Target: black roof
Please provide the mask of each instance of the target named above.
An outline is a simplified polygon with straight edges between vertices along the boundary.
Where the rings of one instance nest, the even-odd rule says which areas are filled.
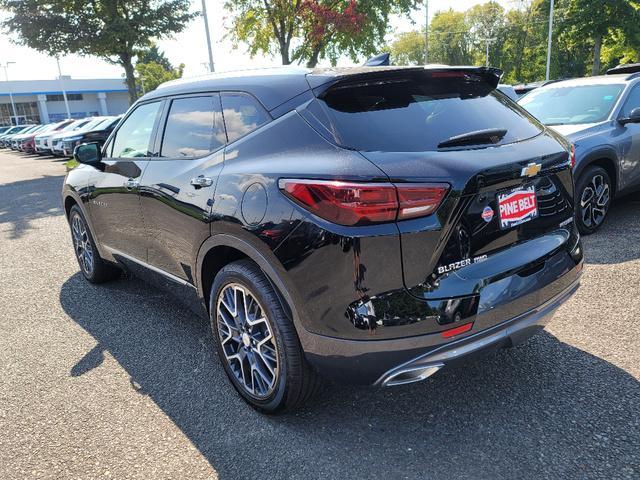
[[[313,89],[347,78],[364,77],[402,71],[447,70],[463,71],[483,76],[496,87],[502,74],[501,70],[489,67],[451,67],[443,65],[429,65],[417,67],[402,67],[398,66],[323,68],[312,69],[301,67],[280,67],[211,74],[193,78],[175,80],[163,84],[140,99],[141,101],[173,95],[217,91],[238,91],[252,94],[270,111],[285,103],[295,97]]]

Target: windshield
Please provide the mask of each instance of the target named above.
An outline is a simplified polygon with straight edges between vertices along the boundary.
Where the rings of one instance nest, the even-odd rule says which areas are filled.
[[[92,125],[91,129],[94,130],[101,130],[105,129],[114,121],[115,117],[103,117],[99,119],[99,120],[96,124]]]
[[[64,133],[75,131],[79,129],[86,124],[92,120],[89,118],[84,118],[86,119],[76,120],[66,126],[59,131],[62,132],[66,132]]]
[[[607,119],[624,87],[621,83],[608,85],[560,86],[547,87],[535,90],[519,100],[519,104],[525,108],[542,122],[547,125],[569,125],[601,122]]]
[[[331,130],[341,145],[359,150],[407,152],[430,151],[449,146],[448,141],[455,137],[486,131],[507,130],[490,142],[484,139],[474,142],[467,142],[462,146],[488,144],[505,144],[533,137],[541,132],[542,128],[538,123],[504,95],[482,82],[471,82],[456,78],[424,78],[418,77],[342,85],[332,88],[321,97],[321,103],[327,107]]]
[[[90,121],[76,130],[80,131],[86,131],[91,130],[98,126],[100,124],[106,120],[102,117],[98,118],[96,118]]]

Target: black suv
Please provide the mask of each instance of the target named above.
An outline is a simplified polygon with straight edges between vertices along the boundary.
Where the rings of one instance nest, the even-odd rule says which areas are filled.
[[[495,89],[502,72],[490,68],[366,68],[344,69],[275,69],[168,82],[134,104],[103,146],[84,144],[76,147],[75,158],[84,164],[67,175],[62,196],[82,274],[92,283],[117,278],[120,266],[170,291],[210,321],[221,362],[239,395],[260,410],[271,412],[298,405],[317,390],[320,376],[347,382],[391,386],[423,380],[448,364],[488,348],[512,346],[539,330],[578,287],[584,257],[573,219],[573,181],[568,143]]]

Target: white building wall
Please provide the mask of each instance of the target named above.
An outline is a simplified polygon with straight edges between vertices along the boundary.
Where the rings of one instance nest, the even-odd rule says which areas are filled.
[[[126,86],[122,79],[78,79],[63,78],[62,83],[68,95],[75,94],[82,94],[82,100],[68,100],[70,115],[74,118],[80,118],[93,115],[116,115],[124,113],[129,108],[129,101]],[[62,95],[61,80],[42,80],[40,81],[20,81],[0,82],[0,125],[8,123],[7,113],[12,115],[9,92],[13,94],[14,103],[19,104],[32,102],[37,105],[36,109],[31,108],[33,114],[39,116],[41,122],[55,121],[68,117],[64,99],[55,100],[51,99],[51,95]]]

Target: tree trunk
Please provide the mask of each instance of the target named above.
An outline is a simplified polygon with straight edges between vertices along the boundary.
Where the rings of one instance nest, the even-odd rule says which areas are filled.
[[[134,71],[134,67],[132,63],[133,54],[125,53],[121,53],[119,56],[121,65],[124,67],[126,75],[126,83],[130,100],[130,104],[133,104],[138,98],[136,86],[136,81]]]
[[[317,46],[313,48],[312,53],[310,57],[307,62],[307,68],[314,68],[317,66],[319,59],[319,55],[322,48],[321,45],[317,45]]]
[[[289,46],[287,42],[282,39],[279,39],[279,44],[282,62],[282,65],[287,65],[291,64],[291,62],[289,54]]]
[[[599,35],[595,37],[594,52],[593,66],[592,71],[592,75],[595,76],[600,74],[601,59],[600,58],[602,43],[602,36]]]

